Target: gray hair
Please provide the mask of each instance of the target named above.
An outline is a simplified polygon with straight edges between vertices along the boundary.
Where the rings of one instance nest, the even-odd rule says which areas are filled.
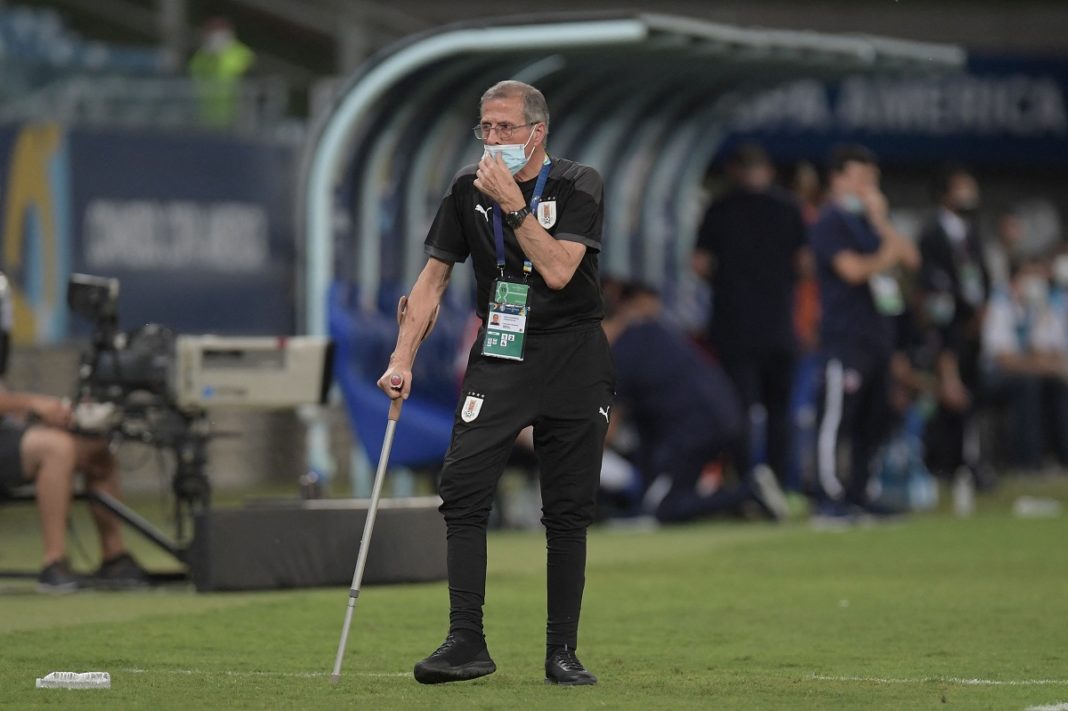
[[[544,123],[547,134],[549,126],[549,111],[544,95],[536,88],[526,83],[514,80],[506,80],[497,83],[485,91],[480,100],[480,109],[488,101],[516,97],[520,97],[523,101],[524,120],[529,124]]]

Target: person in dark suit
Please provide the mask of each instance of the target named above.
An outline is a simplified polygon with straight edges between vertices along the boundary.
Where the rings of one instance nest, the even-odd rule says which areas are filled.
[[[920,282],[927,318],[937,333],[938,351],[936,365],[938,389],[938,410],[929,428],[928,457],[931,469],[942,475],[953,475],[963,467],[983,485],[989,477],[981,466],[978,436],[974,417],[979,381],[982,323],[990,290],[990,277],[984,261],[982,247],[973,218],[979,206],[979,187],[975,178],[964,166],[952,165],[944,168],[937,174],[932,186],[932,196],[936,203],[935,213],[922,230],[919,240],[922,263]]]
[[[697,275],[711,283],[713,311],[708,334],[717,355],[740,396],[745,415],[743,424],[749,438],[754,408],[761,405],[766,415],[767,464],[781,483],[785,480],[790,448],[789,407],[798,348],[794,325],[794,292],[801,265],[808,252],[805,223],[795,197],[774,185],[775,170],[765,150],[756,144],[743,144],[734,151],[726,167],[732,187],[709,206],[701,225],[692,258],[692,268]],[[737,462],[743,472],[749,469],[750,461]]]

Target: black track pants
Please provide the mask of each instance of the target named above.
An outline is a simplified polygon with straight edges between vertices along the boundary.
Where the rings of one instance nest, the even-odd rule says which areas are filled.
[[[608,345],[599,324],[563,333],[528,335],[523,363],[481,356],[481,332],[471,353],[454,422],[451,444],[441,473],[440,494],[443,501],[440,510],[446,520],[450,601],[450,628],[481,632],[486,573],[486,527],[497,483],[518,433],[526,426],[534,425],[534,439],[541,472],[542,517],[547,539],[547,643],[553,645],[577,646],[577,629],[585,579],[586,531],[594,516],[603,447],[614,389],[614,378]]]

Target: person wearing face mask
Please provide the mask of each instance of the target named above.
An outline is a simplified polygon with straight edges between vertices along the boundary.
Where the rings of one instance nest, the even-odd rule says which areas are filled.
[[[205,22],[202,32],[202,43],[189,62],[189,72],[196,85],[200,100],[201,118],[205,125],[214,128],[228,128],[237,120],[240,83],[241,78],[251,67],[255,60],[255,55],[250,48],[238,40],[229,21],[221,17],[214,17]]]
[[[1023,251],[1022,246],[1025,241],[1025,232],[1023,216],[1014,207],[998,213],[994,221],[994,239],[989,240],[984,250],[984,260],[989,271],[992,289],[1008,289],[1012,276],[1018,269],[1023,260]]]
[[[879,186],[879,173],[875,157],[866,147],[851,145],[835,148],[828,164],[829,200],[810,230],[809,238],[815,256],[822,303],[820,342],[824,362],[817,432],[815,496],[818,516],[847,520],[859,512],[882,513],[867,496],[872,459],[889,430],[891,415],[888,403],[889,367],[895,343],[893,318],[904,310],[904,300],[893,271],[899,267],[917,269],[921,263],[917,248],[897,231],[888,218],[888,203]],[[850,453],[848,476],[838,470],[838,450],[847,445]]]
[[[1048,265],[1040,261],[1024,262],[1013,279],[1009,290],[996,290],[990,302],[982,334],[984,381],[991,401],[1007,406],[1008,424],[1011,431],[1012,463],[1027,472],[1042,468],[1048,445],[1062,466],[1068,466],[1068,324],[1057,308],[1057,299],[1051,296]]]
[[[1068,333],[1068,248],[1062,246],[1059,252],[1052,258],[1050,271],[1051,277],[1051,305],[1056,316],[1062,325],[1066,333]]]
[[[922,263],[920,283],[927,315],[940,343],[935,368],[938,385],[938,410],[929,427],[927,448],[929,465],[936,473],[949,476],[958,473],[973,477],[976,483],[986,487],[991,483],[985,467],[981,466],[978,436],[973,417],[979,382],[982,322],[990,289],[990,280],[974,218],[979,205],[979,186],[973,175],[961,165],[949,165],[938,172],[932,184],[932,195],[937,205],[934,215],[921,232],[919,240]]]
[[[481,98],[479,123],[473,128],[484,152],[480,161],[459,171],[445,194],[424,244],[428,260],[412,289],[395,348],[378,384],[392,399],[409,397],[415,350],[445,292],[454,264],[471,258],[476,283],[477,313],[483,325],[471,350],[454,419],[452,440],[440,474],[439,490],[446,527],[450,611],[448,637],[438,649],[414,666],[415,680],[430,684],[473,679],[495,672],[482,627],[486,577],[486,529],[496,484],[518,433],[532,424],[535,453],[540,463],[542,510],[547,542],[547,611],[545,677],[550,684],[583,685],[597,682],[575,655],[584,582],[587,529],[594,517],[604,439],[611,416],[614,382],[609,346],[600,325],[604,313],[598,266],[603,217],[601,176],[592,168],[548,153],[549,114],[544,95],[532,85],[505,80],[489,88]]]

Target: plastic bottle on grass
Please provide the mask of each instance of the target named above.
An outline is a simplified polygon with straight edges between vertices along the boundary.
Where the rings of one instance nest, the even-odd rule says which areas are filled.
[[[111,689],[111,681],[109,672],[52,672],[44,677],[36,679],[36,688],[94,689]]]

